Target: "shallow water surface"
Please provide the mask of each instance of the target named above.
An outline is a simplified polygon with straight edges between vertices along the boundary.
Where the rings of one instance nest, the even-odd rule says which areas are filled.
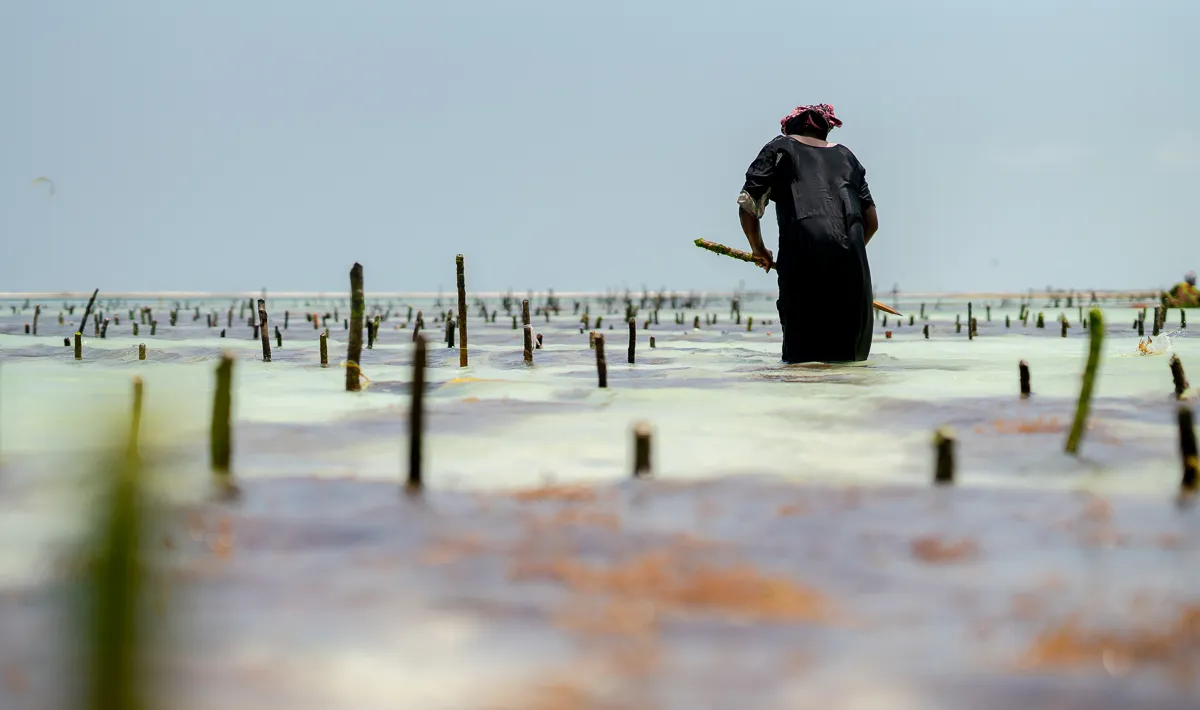
[[[593,300],[590,312],[604,317],[609,388],[597,388],[595,354],[565,298],[561,315],[532,318],[545,343],[527,367],[510,317],[469,319],[470,365],[461,369],[429,302],[422,302],[430,343],[424,499],[404,498],[412,345],[401,298],[361,363],[369,382],[361,393],[344,393],[345,330],[330,318],[330,368],[318,366],[317,331],[297,313],[332,310],[333,303],[272,302],[270,321],[290,324],[267,364],[244,319],[227,326],[229,302],[191,302],[174,328],[156,303],[157,335],[132,337],[125,304],[103,306],[122,317],[105,338],[85,337],[81,363],[62,342],[75,325],[58,326],[45,305],[37,337],[21,332],[31,313],[0,307],[0,634],[25,640],[0,650],[0,667],[17,669],[0,691],[0,707],[36,708],[68,689],[55,682],[63,577],[54,562],[83,529],[91,455],[118,434],[134,374],[145,380],[143,453],[165,467],[155,489],[171,506],[163,560],[179,600],[188,650],[164,662],[163,680],[187,689],[172,706],[494,708],[895,707],[1046,706],[1068,698],[1085,707],[1193,707],[1200,689],[1188,682],[1200,654],[1200,586],[1197,512],[1175,504],[1181,473],[1169,355],[1200,363],[1200,343],[1183,328],[1140,348],[1131,308],[1106,307],[1107,336],[1090,423],[1080,457],[1063,455],[1088,344],[1075,309],[1045,309],[1047,329],[1014,321],[1018,309],[994,307],[973,341],[953,326],[966,304],[946,301],[914,325],[878,322],[871,360],[849,365],[782,365],[770,301],[744,299],[741,325],[731,322],[728,300],[685,311],[681,327],[668,309],[647,329],[638,317],[636,364],[627,364],[628,327]],[[235,353],[234,472],[245,493],[236,505],[209,501],[208,437],[214,366],[222,349]],[[957,434],[958,484],[932,489],[932,432],[943,425]],[[631,425],[652,424],[654,481],[631,481]],[[1018,398],[1017,362],[1029,362],[1035,396]],[[207,329],[203,313],[217,309],[221,326]],[[1061,338],[1059,310],[1072,326]]]

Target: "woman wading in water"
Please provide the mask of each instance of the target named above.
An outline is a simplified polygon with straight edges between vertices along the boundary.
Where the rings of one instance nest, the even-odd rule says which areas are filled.
[[[870,353],[874,317],[871,278],[865,246],[879,228],[875,205],[865,178],[865,169],[848,148],[825,140],[831,129],[842,125],[829,104],[798,107],[781,120],[781,135],[765,144],[746,172],[746,180],[738,200],[740,222],[758,264],[768,272],[773,267],[777,270],[779,291],[777,306],[783,333],[782,359],[786,363],[863,361]],[[775,201],[779,236],[779,256],[776,260],[762,241],[760,221],[768,201]]]

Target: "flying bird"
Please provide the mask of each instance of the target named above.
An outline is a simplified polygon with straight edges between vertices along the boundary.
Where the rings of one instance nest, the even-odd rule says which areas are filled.
[[[49,189],[49,194],[52,198],[56,192],[56,187],[54,182],[47,177],[42,176],[34,179],[31,184],[36,185],[42,183],[48,184]]]

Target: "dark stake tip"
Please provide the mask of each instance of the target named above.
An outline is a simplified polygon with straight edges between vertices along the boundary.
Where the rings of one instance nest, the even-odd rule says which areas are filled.
[[[1023,359],[1019,363],[1020,393],[1022,398],[1027,398],[1031,395],[1030,380],[1030,372],[1028,364]]]
[[[607,388],[607,370],[604,349],[604,335],[599,333],[595,335],[594,347],[595,347],[599,388]]]
[[[936,457],[934,481],[935,485],[948,485],[953,483],[955,479],[955,439],[952,431],[947,427],[942,427],[936,431],[934,438],[935,452]]]
[[[639,422],[634,425],[633,431],[634,437],[634,454],[633,475],[636,479],[650,476],[652,472],[651,454],[652,450],[652,428],[647,422]]]
[[[1184,372],[1182,364],[1177,356],[1172,355],[1170,362],[1170,368],[1173,380],[1175,392],[1176,399],[1182,399],[1189,385]]]
[[[1178,421],[1180,445],[1183,467],[1181,486],[1182,491],[1189,494],[1196,494],[1198,487],[1198,468],[1200,468],[1200,455],[1197,451],[1197,443],[1195,435],[1192,409],[1186,406],[1180,406],[1178,410]]]
[[[627,358],[628,364],[635,364],[636,336],[636,321],[633,317],[628,320],[629,334],[628,351]]]
[[[410,494],[419,493],[423,487],[423,433],[426,356],[426,342],[423,336],[418,335],[414,341],[414,346],[411,403],[409,422],[409,461],[406,490]]]

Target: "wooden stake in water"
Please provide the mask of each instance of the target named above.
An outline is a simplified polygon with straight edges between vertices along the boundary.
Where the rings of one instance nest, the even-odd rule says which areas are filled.
[[[77,330],[80,334],[86,327],[88,319],[91,314],[98,292],[98,288],[94,290],[94,291],[86,306],[80,326]]]
[[[270,334],[268,328],[268,318],[266,308],[265,300],[259,298],[258,303],[258,313],[259,321],[258,328],[261,335],[262,351],[263,362],[271,362],[271,357]]]
[[[138,349],[138,359],[143,361],[146,360],[146,346],[144,343],[140,343]]]
[[[351,316],[352,326],[349,330],[346,370],[346,391],[353,392],[360,391],[361,387],[359,366],[362,350],[362,336],[365,302],[363,280],[363,267],[356,261],[350,272],[351,294]]]
[[[456,325],[454,319],[447,319],[446,326],[446,340],[447,348],[453,349],[456,344]]]
[[[1160,332],[1160,327],[1162,315],[1161,307],[1156,306],[1154,309],[1152,328],[1152,336],[1157,337]]]
[[[629,364],[635,364],[636,336],[636,323],[635,319],[631,318],[628,323],[629,329],[629,336],[627,360]]]
[[[74,335],[74,358],[77,360],[82,360],[82,337],[81,332],[76,332]]]
[[[599,386],[601,388],[607,388],[607,371],[604,350],[604,335],[599,333],[595,335],[594,343],[596,354],[596,358]]]
[[[1192,494],[1198,490],[1198,469],[1200,469],[1200,457],[1197,450],[1197,443],[1195,435],[1192,410],[1186,406],[1180,406],[1178,410],[1178,424],[1183,465],[1183,473],[1181,481],[1181,488],[1184,493]]]
[[[523,299],[521,305],[521,322],[522,326],[529,325],[531,323],[528,299]]]
[[[639,422],[634,425],[633,431],[634,437],[634,454],[633,477],[638,478],[649,477],[652,472],[651,454],[652,450],[652,430],[648,422]]]
[[[328,333],[322,332],[319,337],[320,366],[325,369],[328,365],[327,334]]]
[[[230,483],[231,449],[232,373],[234,358],[230,353],[223,353],[216,371],[216,380],[210,437],[210,459],[211,467],[219,484],[226,486]]]
[[[34,313],[32,321],[32,335],[37,336],[38,318],[39,320],[41,306],[40,305],[35,305]]]
[[[655,336],[650,336],[649,341],[649,347],[653,349],[656,348]]]
[[[526,365],[533,365],[533,333],[531,324],[526,324],[523,329],[524,355],[524,361]]]
[[[935,433],[934,441],[935,449],[935,470],[934,481],[935,485],[948,485],[953,483],[955,478],[955,439],[952,431],[947,427],[941,427]]]
[[[924,339],[929,339],[930,335],[930,328],[928,324],[923,325],[923,333]]]
[[[425,338],[418,335],[414,343],[411,403],[409,422],[409,462],[406,489],[408,493],[417,493],[422,489],[423,483],[422,462],[423,446],[423,429],[424,409],[423,400],[425,388],[426,350]]]
[[[1182,399],[1186,390],[1188,389],[1189,384],[1185,376],[1181,362],[1177,356],[1172,355],[1170,362],[1170,369],[1172,374],[1175,391],[1175,395],[1177,399]]]
[[[1031,395],[1030,378],[1030,371],[1027,362],[1023,360],[1019,361],[1020,394],[1022,399],[1026,399]]]
[[[1101,312],[1097,309],[1091,309],[1089,316],[1090,323],[1089,334],[1090,348],[1087,362],[1083,376],[1081,392],[1073,424],[1065,447],[1066,453],[1077,454],[1086,428],[1096,376],[1102,352],[1104,330]]]
[[[462,254],[456,256],[456,268],[458,299],[458,317],[459,363],[460,367],[468,366],[467,310],[465,283],[464,259]]]

